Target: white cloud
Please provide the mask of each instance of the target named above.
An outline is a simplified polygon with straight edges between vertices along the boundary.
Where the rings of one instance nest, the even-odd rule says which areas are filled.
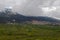
[[[19,8],[19,10],[22,6],[23,5],[26,3],[26,0],[0,0],[0,6],[1,8],[0,9],[5,7],[12,6],[13,8],[14,9]]]
[[[42,7],[42,11],[47,13],[48,12],[56,11],[56,7]]]
[[[12,9],[14,7],[10,6],[8,6],[4,8],[8,9]]]
[[[6,7],[11,8],[12,6],[12,9],[17,11],[20,12],[22,12],[20,13],[26,15],[31,16],[47,16],[45,15],[53,17],[54,16],[60,18],[59,14],[60,16],[60,0],[0,0],[0,9],[2,9]],[[40,7],[39,5],[40,5],[41,5]],[[38,5],[39,7],[38,9]]]

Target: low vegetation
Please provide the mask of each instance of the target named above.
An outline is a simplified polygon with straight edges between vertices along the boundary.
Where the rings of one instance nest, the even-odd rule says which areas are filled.
[[[0,40],[60,40],[60,26],[56,25],[58,26],[48,25],[42,25],[30,24],[0,24]]]

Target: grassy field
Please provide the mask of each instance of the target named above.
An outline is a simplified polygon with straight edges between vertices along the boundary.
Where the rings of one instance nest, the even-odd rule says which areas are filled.
[[[0,24],[0,40],[60,40],[60,26],[47,25],[39,25],[27,24]]]

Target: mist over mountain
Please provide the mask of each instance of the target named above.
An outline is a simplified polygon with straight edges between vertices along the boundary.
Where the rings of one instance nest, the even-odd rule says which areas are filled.
[[[20,14],[20,13],[12,11],[11,9],[6,9],[2,11],[0,11],[0,23],[8,23],[9,22],[14,23],[12,22],[20,23],[24,23],[28,21],[30,22],[34,20],[39,21],[43,21],[53,23],[60,23],[60,20],[54,18],[43,16],[25,16]]]
[[[6,7],[11,7],[13,10],[14,11],[20,12],[20,14],[28,16],[44,16],[53,17],[59,19],[60,19],[60,0],[0,0],[0,10],[4,9]]]

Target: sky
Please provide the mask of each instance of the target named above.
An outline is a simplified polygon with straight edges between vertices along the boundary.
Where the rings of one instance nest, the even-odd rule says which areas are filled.
[[[14,11],[16,11],[23,15],[30,16],[44,16],[53,17],[59,19],[60,19],[60,0],[0,0],[0,10],[4,9],[5,8],[10,8]]]

